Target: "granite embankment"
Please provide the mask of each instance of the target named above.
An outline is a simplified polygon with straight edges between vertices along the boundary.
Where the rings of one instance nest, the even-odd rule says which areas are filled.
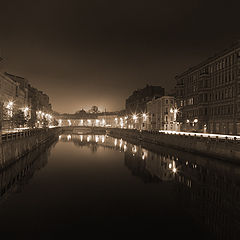
[[[40,147],[43,144],[47,143],[48,141],[52,141],[58,137],[62,130],[61,128],[46,128],[44,129],[36,129],[26,130],[22,132],[19,132],[7,134],[3,134],[2,137],[0,145],[0,168],[3,167],[24,156],[35,149]]]
[[[109,129],[108,131],[110,136],[126,139],[137,139],[141,141],[152,143],[169,147],[185,151],[203,155],[220,159],[228,160],[228,161],[236,163],[240,163],[240,141],[235,140],[214,138],[197,136],[182,135],[172,134],[168,134],[156,132],[146,131],[142,131],[126,129]]]

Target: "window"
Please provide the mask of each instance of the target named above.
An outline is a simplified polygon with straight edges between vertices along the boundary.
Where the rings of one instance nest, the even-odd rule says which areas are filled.
[[[168,104],[168,99],[166,99],[166,104]]]

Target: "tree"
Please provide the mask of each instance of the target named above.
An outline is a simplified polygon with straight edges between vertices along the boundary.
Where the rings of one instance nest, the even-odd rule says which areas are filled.
[[[96,106],[92,106],[90,110],[90,113],[98,113],[99,111],[98,112],[98,107]]]
[[[24,116],[24,112],[21,110],[17,110],[17,111],[13,113],[12,121],[13,125],[13,126],[18,127],[24,127],[25,123],[26,125],[26,120]]]

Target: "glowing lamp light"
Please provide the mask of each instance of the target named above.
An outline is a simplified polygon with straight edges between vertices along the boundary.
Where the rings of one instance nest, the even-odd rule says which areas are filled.
[[[198,121],[198,119],[194,119],[194,123],[197,123]]]
[[[13,101],[9,101],[6,107],[8,109],[12,109],[13,107]]]
[[[146,121],[147,119],[147,114],[145,113],[143,113],[142,117],[143,115],[143,121]]]
[[[191,120],[187,119],[186,122],[189,123],[190,121]]]

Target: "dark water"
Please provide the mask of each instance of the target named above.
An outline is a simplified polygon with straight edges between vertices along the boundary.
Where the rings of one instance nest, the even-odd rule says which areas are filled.
[[[172,150],[153,145],[117,139],[105,136],[71,135],[61,135],[59,141],[43,147],[1,171],[0,234],[8,239],[57,239],[61,237],[66,239],[97,238],[137,238],[174,239],[178,238],[189,239],[239,239],[240,225],[240,167],[211,159]]]

